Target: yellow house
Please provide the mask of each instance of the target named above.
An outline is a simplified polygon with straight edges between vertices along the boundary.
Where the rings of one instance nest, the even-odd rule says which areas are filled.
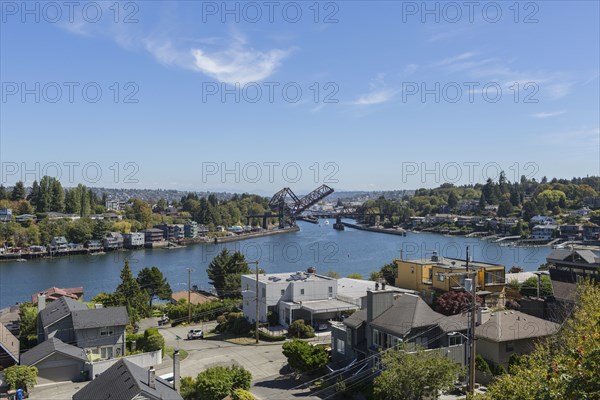
[[[398,259],[394,261],[397,267],[396,287],[418,291],[425,300],[431,302],[434,293],[443,293],[454,290],[464,290],[464,281],[467,275],[453,275],[457,273],[466,272],[466,260],[441,257],[434,252],[430,258],[422,259],[404,260]],[[477,269],[476,284],[477,294],[484,297],[488,305],[503,305],[504,299],[505,275],[505,266],[498,264],[469,261],[469,269]]]

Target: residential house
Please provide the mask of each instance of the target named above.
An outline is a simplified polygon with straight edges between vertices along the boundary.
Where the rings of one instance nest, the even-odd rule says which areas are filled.
[[[92,360],[103,359],[118,357],[125,354],[125,327],[128,322],[127,311],[125,307],[115,307],[88,309],[86,305],[67,297],[62,297],[46,305],[44,296],[38,296],[38,344],[51,338],[56,338],[65,343],[77,346],[85,350]]]
[[[125,203],[117,200],[107,200],[105,203],[106,210],[109,211],[119,211],[123,209],[124,209]]]
[[[143,247],[145,244],[145,234],[142,232],[130,232],[132,233],[127,233],[123,235],[124,243],[124,247],[128,249],[137,248]]]
[[[426,216],[424,221],[426,224],[435,225],[446,223],[450,223],[451,224],[456,222],[458,218],[454,215],[450,214],[443,214],[437,213],[435,214]]]
[[[199,230],[198,229],[198,223],[194,221],[189,221],[184,224],[184,236],[187,238],[194,238],[198,237]]]
[[[64,236],[57,236],[52,239],[51,243],[50,250],[54,252],[57,251],[61,252],[62,251],[67,251],[68,249],[68,242]]]
[[[77,220],[81,218],[82,217],[78,214],[66,214],[58,212],[47,212],[46,214],[46,218],[50,220],[60,219],[64,219]]]
[[[418,228],[424,225],[425,223],[425,217],[410,217],[409,219],[411,227],[414,229],[414,228]]]
[[[600,239],[600,226],[593,224],[587,224],[583,226],[583,230],[582,235],[584,241],[589,242],[587,241],[592,242],[599,241]]]
[[[85,246],[88,250],[93,251],[99,251],[104,249],[104,246],[102,241],[100,240],[88,240],[87,242],[86,240]]]
[[[464,332],[467,328],[467,318],[463,316],[445,316],[434,311],[418,296],[410,294],[398,294],[389,290],[367,291],[367,298],[366,307],[356,312],[342,322],[332,325],[332,359],[337,362],[343,361],[360,360],[400,344],[408,345],[408,349],[416,349],[417,346],[426,350],[443,349],[444,355],[449,357],[464,365],[464,348],[462,344],[462,336],[453,333],[458,332]]]
[[[558,249],[552,251],[546,258],[548,269],[552,283],[554,298],[557,304],[551,305],[552,309],[551,314],[554,320],[561,322],[566,316],[575,304],[576,288],[577,283],[585,279],[590,279],[600,283],[600,258],[593,252],[589,250],[580,250]]]
[[[20,343],[18,338],[5,327],[3,323],[0,323],[0,370],[7,368],[16,364],[19,362],[20,352]]]
[[[536,215],[530,219],[530,223],[536,225],[556,225],[556,222],[554,218],[550,216],[546,216]]]
[[[58,299],[61,297],[68,297],[74,300],[81,300],[83,297],[84,291],[83,287],[69,288],[62,288],[52,287],[39,292],[37,292],[31,295],[32,303],[37,306],[39,296],[45,296],[45,302],[49,303]]]
[[[583,225],[579,224],[568,224],[560,226],[560,237],[570,240],[579,240],[582,238],[583,230]]]
[[[600,208],[600,196],[593,196],[595,197],[590,196],[588,197],[586,197],[583,199],[585,204],[592,209],[596,209]]]
[[[21,355],[20,362],[21,365],[36,367],[38,371],[37,384],[43,384],[70,381],[80,381],[85,380],[86,363],[88,359],[83,349],[75,346],[64,343],[60,339],[53,337],[39,344]]]
[[[536,340],[545,337],[555,334],[560,328],[559,324],[517,311],[509,310],[491,313],[488,320],[475,328],[475,332],[477,340],[477,344],[476,348],[477,354],[482,356],[485,360],[495,365],[501,364],[506,368],[512,354],[522,355],[532,351]]]
[[[431,303],[435,293],[441,294],[450,291],[464,291],[464,281],[466,277],[467,266],[464,260],[438,256],[435,251],[430,258],[407,260],[395,259],[397,270],[396,287],[417,291],[426,302]],[[499,264],[470,261],[469,268],[477,270],[476,282],[477,286],[477,294],[485,299],[486,303],[491,306],[503,306],[505,294],[504,289],[506,284],[505,275],[505,267]]]
[[[141,231],[142,232],[143,232],[145,236],[145,243],[146,245],[158,242],[162,242],[164,239],[164,235],[162,230],[160,229],[155,228],[151,228]]]
[[[140,367],[125,359],[121,359],[112,366],[73,395],[72,400],[104,400],[108,399],[129,400],[183,400],[182,396],[174,389],[172,384],[156,376],[156,372],[152,367],[148,370]]]
[[[155,225],[154,228],[159,229],[163,232],[163,239],[171,241],[183,239],[185,237],[184,228],[184,224],[170,224],[162,223],[164,224]]]
[[[8,222],[12,220],[12,209],[8,208],[0,208],[0,222]]]
[[[119,232],[108,232],[103,241],[103,246],[106,251],[117,250],[123,248],[124,242],[123,235]]]
[[[557,225],[549,224],[544,224],[542,225],[535,225],[531,232],[531,237],[535,240],[539,240],[548,241],[552,239],[555,232],[557,231],[558,227]]]
[[[269,311],[277,314],[281,325],[285,326],[298,319],[303,319],[313,323],[319,320],[324,320],[332,318],[348,310],[355,310],[360,307],[355,304],[337,299],[338,284],[336,279],[310,272],[299,271],[295,273],[260,274],[258,282],[259,322],[266,322]],[[243,314],[250,323],[256,321],[256,278],[254,274],[242,275],[241,283],[243,298]]]
[[[570,212],[570,215],[582,217],[588,216],[591,212],[591,210],[587,207],[583,207],[583,208],[576,210]]]
[[[15,217],[15,221],[18,223],[23,223],[29,221],[33,221],[34,223],[37,219],[37,216],[32,214],[22,214]]]

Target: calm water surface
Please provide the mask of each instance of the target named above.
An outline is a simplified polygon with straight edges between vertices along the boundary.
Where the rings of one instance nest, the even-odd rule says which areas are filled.
[[[93,256],[77,256],[61,258],[33,260],[26,262],[0,262],[0,308],[22,301],[30,300],[31,294],[52,286],[65,287],[84,286],[85,299],[90,299],[99,292],[114,291],[120,280],[119,275],[125,259],[129,259],[134,274],[145,266],[157,266],[164,272],[174,291],[187,290],[187,267],[193,268],[191,284],[210,291],[206,270],[211,259],[223,248],[242,251],[248,260],[259,260],[261,268],[269,272],[283,272],[303,270],[310,266],[315,266],[318,272],[336,271],[343,276],[356,272],[365,277],[402,253],[404,258],[417,258],[430,256],[433,250],[446,257],[464,257],[466,246],[470,248],[472,259],[503,264],[509,268],[514,265],[522,266],[526,271],[536,270],[552,249],[545,247],[528,248],[504,247],[478,239],[423,233],[408,233],[406,237],[362,231],[349,228],[342,232],[333,230],[333,219],[330,225],[321,225],[299,222],[301,230],[296,232],[217,245],[209,244],[193,245],[179,249],[151,249],[117,252]]]

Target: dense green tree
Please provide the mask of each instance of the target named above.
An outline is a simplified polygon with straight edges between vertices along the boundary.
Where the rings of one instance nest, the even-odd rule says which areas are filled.
[[[2,185],[0,185],[0,200],[5,200],[9,198],[8,192],[7,192],[6,188]]]
[[[455,209],[457,207],[459,200],[455,192],[453,191],[451,191],[448,196],[448,201],[447,199],[448,205],[451,209]]]
[[[524,281],[520,288],[521,295],[535,297],[537,296],[537,291],[538,277],[531,277]],[[553,293],[552,284],[551,280],[549,276],[543,275],[540,281],[540,296],[543,297],[551,296]]]
[[[210,279],[210,283],[215,289],[220,298],[237,298],[241,297],[241,275],[253,273],[247,264],[244,256],[238,251],[232,254],[225,247],[210,263],[207,269],[208,278]]]
[[[241,367],[235,365],[230,367],[218,366],[209,368],[199,373],[195,380],[191,378],[186,378],[182,379],[181,395],[186,400],[194,400],[198,399],[209,400],[221,400],[229,395],[233,395],[236,390],[249,390],[252,378],[251,373]]]
[[[303,373],[312,371],[315,372],[321,369],[327,364],[328,356],[324,348],[320,346],[314,346],[300,339],[294,339],[283,344],[283,353],[287,358],[289,366],[298,373]]]
[[[12,390],[18,389],[22,389],[25,391],[27,391],[37,384],[37,377],[38,371],[36,367],[15,365],[5,369],[3,372],[4,374],[4,378],[6,382]]]
[[[146,267],[138,272],[137,281],[141,288],[149,294],[149,306],[152,307],[153,298],[157,298],[163,300],[171,300],[172,290],[167,280],[164,276],[161,270],[158,267],[154,266],[150,268]]]
[[[22,181],[18,181],[13,188],[11,195],[11,200],[14,201],[24,200],[26,197],[26,190],[23,182]]]
[[[505,217],[509,216],[512,212],[513,207],[510,201],[508,200],[503,200],[498,207],[497,216],[501,217]]]
[[[386,351],[381,357],[383,371],[373,382],[374,398],[378,400],[395,400],[399,399],[410,400],[421,400],[427,398],[438,398],[440,390],[446,390],[452,387],[457,377],[461,373],[462,369],[458,364],[436,353],[426,352],[420,350],[415,353],[411,353],[401,350],[395,351]]]
[[[116,289],[115,294],[118,304],[127,306],[130,320],[135,321],[150,316],[150,310],[148,306],[149,302],[149,298],[148,293],[142,290],[139,284],[133,275],[127,259],[120,274],[121,282]]]

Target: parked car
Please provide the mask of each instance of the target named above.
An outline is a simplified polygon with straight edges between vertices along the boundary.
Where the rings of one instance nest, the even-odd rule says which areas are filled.
[[[201,339],[203,338],[203,333],[202,329],[193,329],[188,332],[187,337],[188,340]]]
[[[167,324],[169,321],[169,317],[167,315],[163,315],[158,321],[158,325],[161,326]]]

